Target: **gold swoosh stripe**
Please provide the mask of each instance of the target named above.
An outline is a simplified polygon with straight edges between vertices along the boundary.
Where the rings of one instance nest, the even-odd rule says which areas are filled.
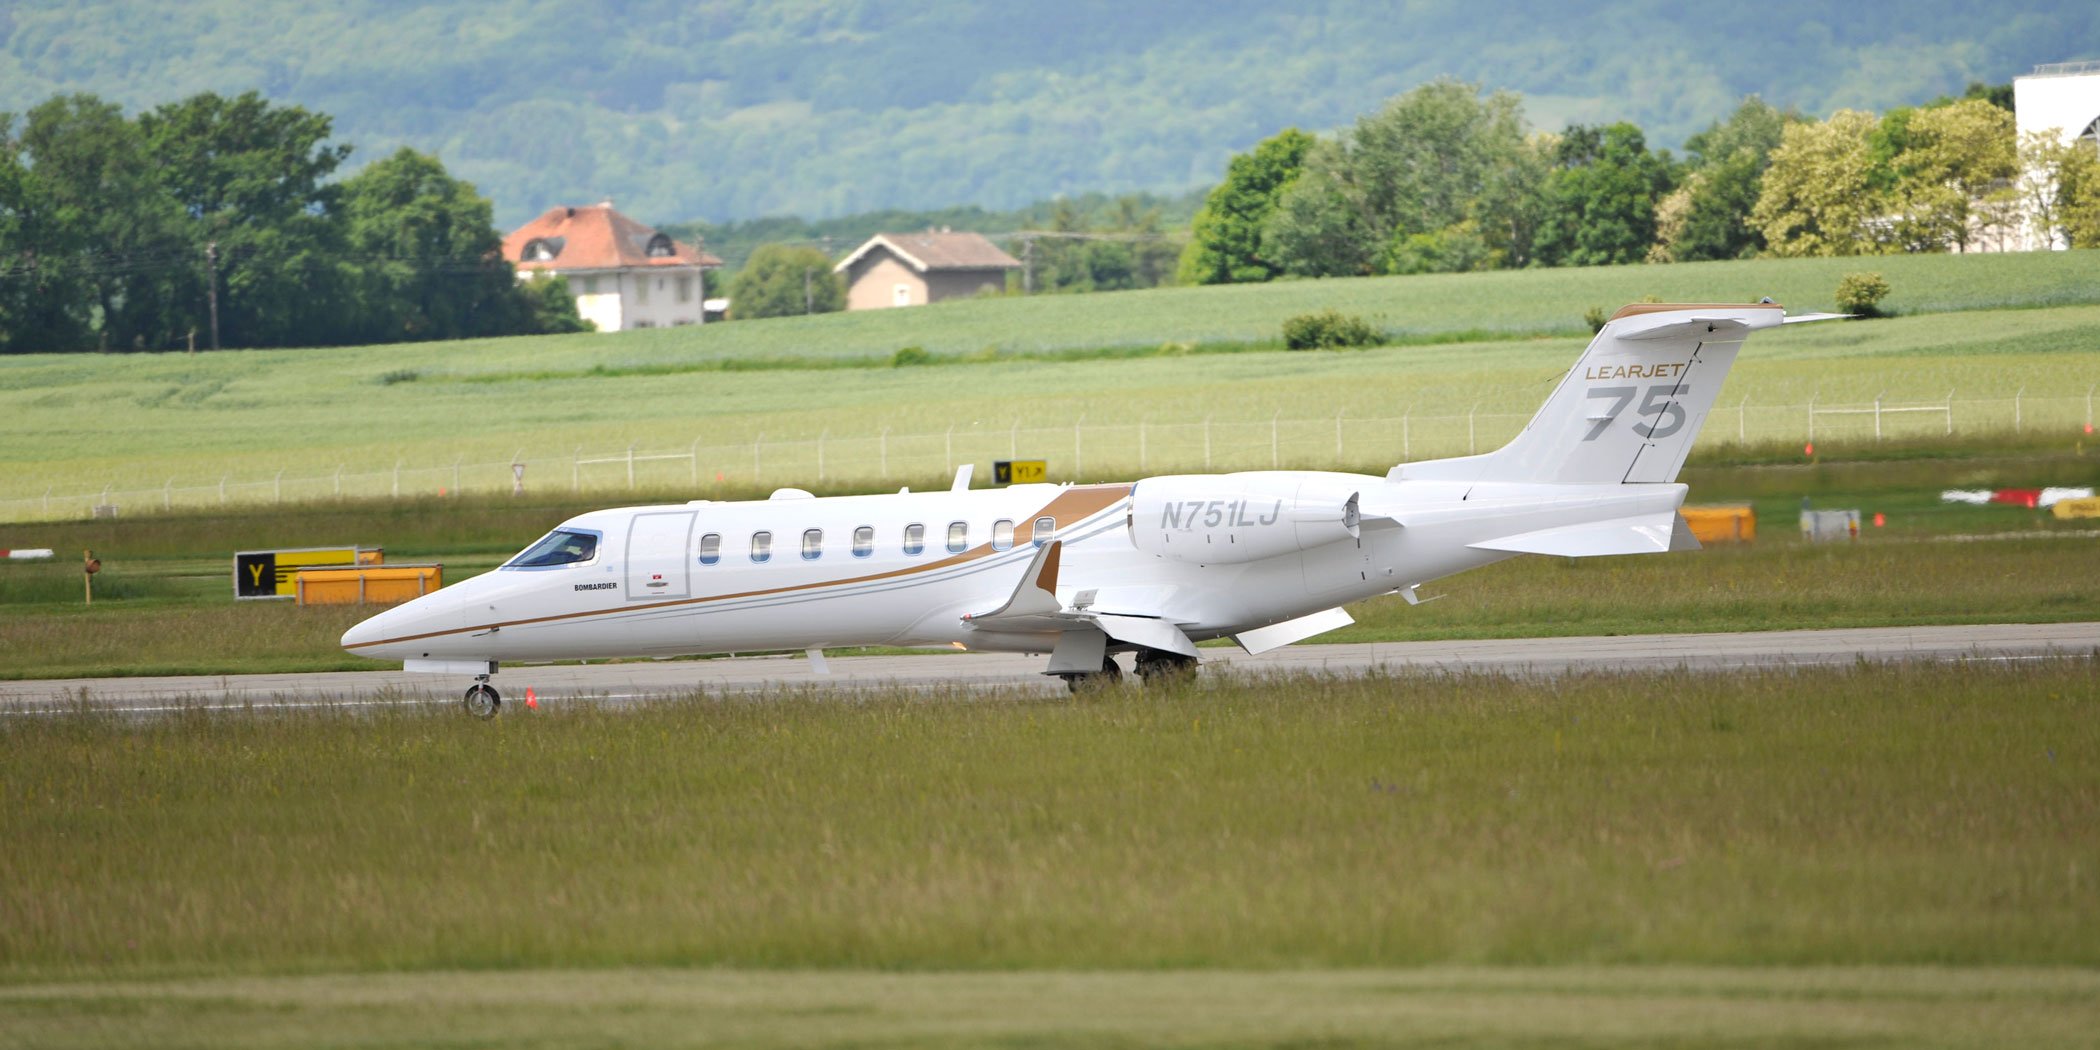
[[[622,613],[650,610],[844,586],[921,574],[974,561],[996,553],[988,542],[924,565],[832,581],[824,581],[757,590],[542,616],[375,640],[344,647],[350,649],[417,641],[440,636]],[[1132,485],[1094,485],[1070,487],[1029,517],[1025,527],[1016,527],[1015,546],[1033,542],[1035,520],[1045,517],[1072,522],[1071,528],[1129,496]]]

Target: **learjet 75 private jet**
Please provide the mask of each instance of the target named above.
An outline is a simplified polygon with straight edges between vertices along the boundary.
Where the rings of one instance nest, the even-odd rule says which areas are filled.
[[[1748,333],[1834,315],[1790,316],[1770,301],[1750,305],[1636,304],[1612,316],[1519,436],[1493,453],[1398,464],[1384,476],[1293,470],[1158,476],[1121,484],[1024,484],[972,491],[966,466],[948,491],[825,497],[783,488],[766,500],[643,506],[593,511],[568,520],[497,569],[370,617],[342,636],[346,650],[420,671],[468,676],[467,709],[488,718],[502,706],[490,679],[503,663],[796,650],[865,646],[938,647],[1047,654],[1044,670],[1079,689],[1119,679],[1118,653],[1134,653],[1134,671],[1148,679],[1190,673],[1202,641],[1228,637],[1255,654],[1351,624],[1345,604],[1393,592],[1413,603],[1423,583],[1522,554],[1584,558],[1697,549],[1679,512],[1687,487],[1674,481]]]

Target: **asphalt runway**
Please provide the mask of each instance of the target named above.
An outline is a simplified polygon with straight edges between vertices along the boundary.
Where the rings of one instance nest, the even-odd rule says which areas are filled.
[[[2020,661],[2100,654],[2100,623],[2015,624],[1424,642],[1296,645],[1257,656],[1217,647],[1203,650],[1206,669],[1259,673],[1306,672],[1359,675],[1375,670],[1497,673],[1520,676],[1549,676],[1582,671],[1725,670],[1823,666],[1860,661]],[[1060,681],[1040,675],[1044,657],[1003,654],[930,653],[925,655],[829,657],[827,674],[816,674],[805,658],[777,656],[506,668],[494,679],[508,706],[524,702],[529,688],[540,704],[629,702],[702,690],[719,695],[808,688],[843,691],[894,686],[920,690],[997,687],[1051,695],[1065,690]],[[231,709],[411,705],[457,702],[468,679],[378,670],[364,672],[0,681],[0,711],[11,715],[55,713],[79,707],[142,714],[200,708]]]

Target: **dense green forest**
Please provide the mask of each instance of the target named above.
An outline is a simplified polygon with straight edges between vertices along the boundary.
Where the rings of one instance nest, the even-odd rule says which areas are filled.
[[[2069,0],[2019,0],[1985,6],[1941,0],[1778,0],[1752,8],[1706,0],[1592,0],[1494,5],[1428,0],[1399,5],[1360,0],[1285,5],[1249,0],[1164,0],[1138,5],[1091,0],[1035,5],[940,0],[914,5],[808,0],[488,0],[475,4],[349,0],[327,5],[258,0],[141,4],[133,0],[19,0],[0,8],[0,110],[21,113],[55,95],[87,90],[136,112],[205,91],[247,92],[332,115],[338,136],[357,150],[346,171],[407,146],[432,155],[494,202],[497,224],[509,227],[549,205],[610,198],[643,221],[727,221],[787,213],[820,216],[970,203],[997,210],[1084,191],[1177,193],[1215,183],[1229,156],[1290,125],[1317,132],[1341,127],[1395,95],[1445,75],[1521,93],[1537,129],[1633,122],[1654,147],[1675,148],[1751,94],[1818,119],[1843,106],[1879,110],[1958,92],[1972,79],[2001,83],[2039,63],[2090,57],[2100,34],[2100,6]]]
[[[330,118],[300,107],[273,105],[254,92],[231,98],[207,92],[128,116],[116,105],[83,93],[51,98],[20,115],[0,112],[0,353],[91,350],[122,351],[373,343],[584,330],[564,280],[519,281],[501,251],[488,202],[434,158],[404,147],[339,181],[334,176],[352,149],[330,141]]]

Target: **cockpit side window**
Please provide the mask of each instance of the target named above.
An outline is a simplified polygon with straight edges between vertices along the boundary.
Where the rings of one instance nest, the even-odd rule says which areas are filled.
[[[599,533],[572,529],[557,529],[518,555],[506,564],[505,568],[546,568],[585,563],[594,559],[599,541]]]

